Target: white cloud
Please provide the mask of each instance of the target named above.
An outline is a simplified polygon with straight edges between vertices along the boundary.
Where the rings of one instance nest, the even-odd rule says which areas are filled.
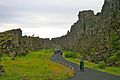
[[[67,33],[67,30],[69,30],[71,25],[75,22],[76,22],[78,18],[77,17],[79,11],[86,10],[90,9],[95,11],[95,13],[99,12],[101,10],[104,0],[48,0],[50,1],[46,0],[1,0],[0,3],[0,32],[6,30],[16,28],[22,28],[23,32],[23,35],[26,34],[28,35],[35,34],[41,37],[54,37],[61,36]]]
[[[20,28],[20,26],[16,24],[12,23],[14,24],[10,23],[12,24],[6,23],[0,23],[1,24],[0,27],[0,32],[3,32],[7,30],[16,29]]]
[[[67,33],[67,29],[59,28],[29,28],[29,31],[28,28],[24,28],[23,31],[23,36],[26,35],[33,36],[31,35],[35,34],[35,36],[39,36],[43,38],[47,38],[46,37],[48,38],[59,37],[62,35],[65,35]],[[66,33],[65,34],[65,32],[66,32]]]

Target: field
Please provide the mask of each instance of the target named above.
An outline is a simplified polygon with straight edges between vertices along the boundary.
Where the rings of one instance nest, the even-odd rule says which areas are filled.
[[[68,77],[74,76],[72,75],[73,71],[72,70],[64,66],[58,64],[54,62],[50,61],[50,57],[51,57],[53,53],[52,50],[40,50],[42,51],[31,52],[26,56],[18,57],[17,56],[15,60],[10,60],[10,58],[8,56],[4,55],[2,59],[2,62],[0,64],[2,64],[3,65],[6,72],[5,72],[3,76],[0,76],[0,80],[64,80]]]

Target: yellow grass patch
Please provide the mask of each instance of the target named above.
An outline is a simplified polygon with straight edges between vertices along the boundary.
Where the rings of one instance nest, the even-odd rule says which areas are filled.
[[[68,77],[73,77],[74,75],[74,70],[67,67],[54,62],[49,62],[48,66],[49,64],[49,68],[52,73],[57,75],[64,72]],[[54,65],[50,65],[53,64],[54,63]]]

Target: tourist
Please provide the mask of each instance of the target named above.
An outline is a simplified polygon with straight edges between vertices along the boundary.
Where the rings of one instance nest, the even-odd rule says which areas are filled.
[[[84,60],[82,58],[80,61],[80,71],[83,71],[84,73]]]

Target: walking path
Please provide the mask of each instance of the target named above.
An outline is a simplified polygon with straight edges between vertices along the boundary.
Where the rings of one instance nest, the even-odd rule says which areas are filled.
[[[51,58],[51,60],[58,63],[63,64],[67,66],[72,67],[75,71],[75,76],[71,78],[66,79],[69,80],[120,80],[120,76],[116,76],[114,75],[102,72],[88,68],[85,68],[85,71],[83,72],[80,71],[79,67],[80,66],[76,64],[68,61],[64,59],[61,55],[58,54],[54,54]]]

